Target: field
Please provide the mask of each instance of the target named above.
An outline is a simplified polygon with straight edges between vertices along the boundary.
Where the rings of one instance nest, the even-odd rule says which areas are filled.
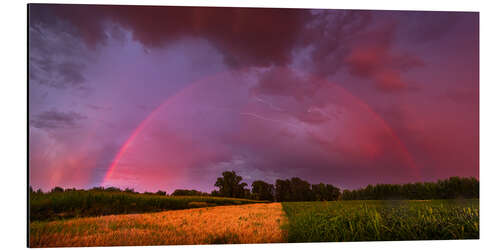
[[[391,201],[355,201],[267,203],[196,208],[173,211],[153,212],[138,214],[127,214],[45,221],[34,221],[30,223],[30,247],[90,246],[146,245],[211,244],[238,243],[305,242],[344,241],[399,240],[462,239],[479,239],[479,200],[473,200]]]
[[[90,218],[84,218],[46,222],[32,222],[30,228],[30,247],[95,246],[140,245],[205,244],[244,243],[263,243],[284,242],[285,238],[280,227],[285,217],[280,203],[268,203],[233,206],[225,206],[141,214],[113,215]]]
[[[135,213],[156,212],[168,210],[175,210],[191,208],[204,207],[223,205],[236,205],[262,202],[253,200],[233,198],[214,197],[208,196],[175,196],[155,195],[120,192],[98,191],[65,191],[67,192],[44,193],[40,194],[34,193],[30,193],[30,221],[43,221],[81,217],[85,217],[118,214],[128,214]]]
[[[421,201],[353,201],[331,202],[299,202],[283,203],[283,207],[288,217],[289,223],[287,227],[289,242],[363,241],[384,240],[428,240],[461,239],[479,239],[479,200],[475,200],[443,200]]]

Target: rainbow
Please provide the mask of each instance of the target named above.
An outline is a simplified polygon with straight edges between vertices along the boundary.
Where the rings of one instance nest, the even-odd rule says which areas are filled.
[[[172,96],[159,105],[146,116],[133,131],[113,159],[107,170],[105,175],[101,183],[103,187],[110,178],[111,178],[120,160],[137,137],[157,114],[161,110],[167,106],[183,94],[193,89],[197,86],[202,83],[208,78],[213,78],[224,73],[219,73],[195,82],[180,90]],[[360,99],[352,94],[344,88],[338,85],[335,85],[350,97],[358,104],[372,115],[382,125],[384,129],[395,141],[402,152],[406,160],[412,171],[412,175],[420,178],[420,175],[414,160],[408,150],[393,130],[383,118],[378,114],[368,105]]]

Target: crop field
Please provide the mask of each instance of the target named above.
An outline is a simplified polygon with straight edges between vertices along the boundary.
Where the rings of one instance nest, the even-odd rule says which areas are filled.
[[[30,247],[110,246],[129,245],[162,245],[252,243],[301,242],[369,241],[376,240],[426,240],[449,239],[479,239],[479,199],[467,200],[358,201],[304,202],[266,203],[194,208],[181,210],[132,214],[123,214],[81,218],[63,219],[48,221],[31,221],[30,226]],[[201,201],[196,201],[201,206],[207,205]]]
[[[124,214],[154,212],[192,208],[225,205],[237,205],[263,202],[252,200],[235,198],[231,198],[204,196],[176,196],[154,195],[119,192],[76,191],[65,191],[67,192],[54,193],[30,194],[30,221],[45,221],[78,217],[85,217],[118,214]]]
[[[104,246],[133,245],[166,245],[189,244],[214,244],[237,243],[262,243],[285,242],[285,237],[280,227],[284,222],[285,217],[280,203],[212,207],[153,213],[120,215],[113,215],[90,218],[83,218],[45,222],[32,222],[30,226],[30,247],[37,247]]]
[[[479,200],[472,200],[392,201],[353,201],[331,202],[296,202],[282,203],[289,222],[287,229],[289,242],[320,242],[355,241],[394,240],[433,240],[456,239],[479,239]]]

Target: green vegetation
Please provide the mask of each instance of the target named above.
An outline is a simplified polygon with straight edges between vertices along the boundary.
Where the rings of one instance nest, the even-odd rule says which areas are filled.
[[[316,242],[349,241],[398,240],[428,240],[461,239],[479,239],[479,199],[471,200],[448,200],[414,201],[393,200],[379,201],[345,201],[323,202],[283,202],[283,208],[288,217],[289,224],[285,228],[288,232],[288,242]]]
[[[237,175],[234,171],[226,171],[222,173],[222,177],[217,178],[216,182],[214,186],[219,188],[219,190],[214,192],[214,194],[225,197],[250,198],[250,193],[249,189],[246,189],[247,183],[244,182],[240,183],[242,181],[242,177]]]
[[[89,190],[63,190],[56,189],[49,193],[35,192],[30,192],[30,221],[43,221],[79,217],[99,216],[103,215],[154,212],[169,210],[174,210],[205,206],[230,205],[256,203],[260,201],[244,199],[203,196],[170,196],[155,194],[141,194],[130,191],[109,191],[97,189]]]
[[[293,177],[289,179],[277,179],[274,185],[258,179],[251,184],[252,190],[246,188],[247,183],[243,182],[243,178],[239,176],[233,171],[227,171],[222,173],[222,177],[218,178],[214,186],[219,188],[211,193],[212,196],[232,197],[283,202],[298,201],[325,201],[348,200],[410,200],[433,199],[479,199],[479,181],[473,177],[452,177],[434,182],[419,182],[403,184],[387,184],[367,185],[366,187],[354,190],[349,190],[345,189],[342,191],[334,185],[321,183],[317,184],[310,184],[309,182],[298,177]]]
[[[178,189],[177,189],[170,195],[175,196],[209,196],[210,194],[196,190]]]
[[[479,181],[473,177],[467,178],[455,177],[451,177],[444,180],[439,180],[436,182],[422,182],[403,184],[385,184],[369,185],[364,188],[350,191],[351,190],[344,190],[342,194],[342,200],[377,200],[408,199],[412,200],[417,199],[468,199],[479,198]]]

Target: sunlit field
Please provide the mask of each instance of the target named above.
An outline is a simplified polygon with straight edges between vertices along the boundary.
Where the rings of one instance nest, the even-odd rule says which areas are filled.
[[[131,245],[163,245],[196,244],[254,243],[265,243],[284,242],[286,239],[281,227],[286,221],[281,203],[268,203],[233,206],[225,206],[201,208],[141,214],[113,215],[90,218],[84,218],[46,222],[32,222],[30,226],[30,247],[108,246]]]
[[[349,241],[398,240],[434,240],[457,239],[479,239],[479,199],[471,200],[428,200],[396,201],[352,201],[330,202],[283,202],[283,207],[288,217],[289,223],[287,227],[289,242],[316,242]]]

